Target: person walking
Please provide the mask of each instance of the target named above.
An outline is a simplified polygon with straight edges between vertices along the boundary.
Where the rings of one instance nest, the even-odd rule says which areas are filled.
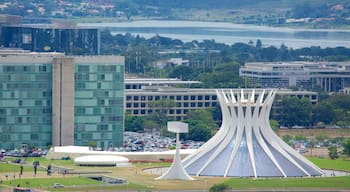
[[[22,165],[21,163],[20,168],[20,169],[19,177],[20,179],[23,174],[23,163]]]
[[[39,165],[39,162],[38,161],[34,161],[33,163],[34,171],[34,175],[38,174],[37,173],[37,169]]]

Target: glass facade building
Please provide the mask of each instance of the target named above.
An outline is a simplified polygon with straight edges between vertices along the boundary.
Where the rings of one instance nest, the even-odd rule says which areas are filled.
[[[2,63],[0,66],[0,133],[0,148],[13,148],[18,147],[23,143],[29,143],[35,146],[48,146],[51,142],[51,137],[52,133],[51,129],[52,121],[51,117],[52,111],[52,99],[51,101],[52,87],[51,81],[52,75],[52,71],[51,64],[47,63],[17,64],[10,64]]]
[[[60,53],[37,53],[23,52],[5,53],[0,51],[1,58],[0,63],[0,148],[9,149],[17,148],[24,144],[37,147],[76,145],[88,145],[94,143],[99,147],[104,148],[111,146],[116,147],[121,146],[123,142],[124,120],[123,112],[124,92],[124,58],[119,56],[103,56],[67,57]]]
[[[115,146],[121,146],[123,141],[123,111],[124,89],[124,68],[122,65],[90,63],[76,63],[75,68],[75,118],[74,125],[75,129],[74,138],[76,145],[88,145],[92,142],[96,142],[97,146],[103,148]]]

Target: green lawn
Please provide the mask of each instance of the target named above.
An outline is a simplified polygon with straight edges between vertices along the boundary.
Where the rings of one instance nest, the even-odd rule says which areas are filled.
[[[18,173],[20,170],[20,164],[3,163],[0,163],[0,174],[1,172],[5,173],[9,173],[10,174],[14,172]],[[23,171],[26,172],[33,172],[33,166],[29,165],[24,165],[23,167]],[[42,171],[43,170],[39,168],[38,171]]]
[[[57,188],[54,190],[65,190],[72,191],[72,187],[73,189],[79,191],[84,189],[82,188],[89,188],[89,190],[97,189],[95,190],[101,189],[101,186],[103,186],[103,189],[146,189],[146,187],[141,185],[133,184],[135,183],[130,183],[123,185],[114,185],[106,184],[102,182],[90,179],[89,179],[85,177],[77,176],[79,177],[63,177],[57,178],[53,177],[49,178],[35,178],[17,179],[14,181],[7,180],[3,181],[3,185],[6,186],[18,186],[31,188],[35,188],[48,189],[53,190],[53,187],[54,183],[58,183],[64,185],[64,187],[62,188]]]
[[[36,187],[34,188],[40,187],[44,188],[51,187],[54,183],[58,183],[62,184],[66,186],[81,185],[93,185],[102,184],[101,182],[90,179],[83,177],[69,177],[65,178],[65,177],[56,178],[52,177],[53,178],[31,178],[21,179],[17,179],[14,181],[7,180],[3,181],[4,186],[5,185],[11,185],[16,186],[19,184],[23,187]]]
[[[233,178],[223,183],[226,184],[231,188],[235,189],[236,188],[240,189],[259,188],[350,188],[350,177],[329,177],[327,178],[294,178],[272,179],[257,179],[237,178]]]
[[[327,169],[342,170],[350,172],[350,159],[345,159],[345,160],[341,158],[333,160],[332,160],[328,158],[307,158],[311,161],[318,166],[323,169]]]
[[[264,188],[280,189],[287,188],[345,188],[350,189],[350,177],[329,177],[327,178],[267,178],[262,179],[246,178],[234,178],[230,179],[225,182],[230,188],[237,189]],[[24,187],[30,187],[48,189],[52,190],[52,185],[55,183],[59,183],[65,185],[65,188],[55,189],[56,190],[81,191],[87,187],[91,190],[97,189],[116,190],[123,190],[127,189],[142,190],[148,189],[141,183],[130,183],[127,185],[104,185],[103,183],[82,177],[64,177],[54,178],[56,177],[44,178],[18,179],[14,182],[4,181],[4,186],[8,185],[17,186],[17,183]],[[350,161],[342,159],[332,160],[325,158],[324,159],[318,158],[308,158],[321,168],[350,171]],[[27,166],[24,167],[24,171],[34,171],[31,165],[34,160],[39,160],[40,164],[46,166],[49,164],[74,168],[77,168],[71,160],[47,160],[43,158],[27,158]],[[14,170],[19,171],[19,165],[0,163],[0,174],[8,173],[11,175]],[[169,166],[171,163],[163,162],[158,163],[133,163],[135,167],[141,169],[149,167],[156,167]],[[88,167],[78,168],[86,170]],[[104,168],[97,168],[100,170],[104,170]],[[123,174],[121,173],[121,177],[123,178]],[[30,184],[26,184],[27,181]]]

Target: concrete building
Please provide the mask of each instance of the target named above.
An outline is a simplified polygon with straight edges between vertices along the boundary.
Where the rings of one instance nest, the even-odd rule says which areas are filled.
[[[293,86],[295,86],[302,90],[308,90],[318,88],[320,88],[326,92],[337,92],[347,86],[350,82],[350,62],[281,62],[275,63],[247,63],[242,67],[240,69],[240,76],[249,79],[250,81],[258,86],[265,88],[287,88]]]
[[[56,146],[77,145],[87,145],[93,141],[100,147],[105,148],[109,146],[120,146],[123,142],[123,118],[124,84],[124,58],[120,56],[94,56],[68,57],[61,53],[36,53],[25,51],[6,50],[8,51],[0,51],[0,115],[0,148],[12,149],[19,146],[23,143],[39,147],[44,147],[50,145]]]
[[[217,107],[218,101],[216,93],[216,89],[181,88],[175,88],[175,81],[171,81],[173,86],[166,86],[165,84],[156,86],[144,86],[148,84],[157,84],[155,79],[143,79],[138,82],[143,84],[137,84],[135,79],[132,85],[133,89],[125,89],[125,111],[136,116],[144,116],[152,113],[155,109],[149,106],[150,102],[163,99],[175,100],[176,106],[167,110],[167,115],[174,118],[176,121],[184,120],[189,110],[200,109],[204,109]],[[318,95],[316,92],[304,91],[293,91],[286,89],[280,89],[276,91],[278,96],[295,96],[299,98],[308,98],[312,104],[316,104],[318,100]],[[280,109],[281,97],[278,97],[273,106],[271,115],[274,119],[281,115]],[[130,79],[125,79],[126,85],[130,84]],[[161,80],[160,82],[166,83]]]
[[[269,124],[269,115],[276,91],[274,90],[251,90],[243,89],[241,90],[218,90],[217,92],[223,117],[223,121],[220,129],[213,137],[193,153],[188,156],[183,160],[183,164],[187,172],[192,175],[201,176],[245,177],[290,177],[319,176],[323,175],[323,171],[303,156],[293,149],[274,133]]]

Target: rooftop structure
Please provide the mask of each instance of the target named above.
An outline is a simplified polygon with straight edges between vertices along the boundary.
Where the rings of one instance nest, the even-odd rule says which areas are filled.
[[[249,79],[258,86],[265,88],[287,88],[293,86],[295,86],[303,90],[310,90],[318,87],[327,92],[336,92],[345,87],[350,83],[350,62],[276,62],[274,63],[247,63],[242,67],[240,69],[240,76]]]
[[[144,88],[142,87],[151,86],[174,86],[176,85],[189,86],[193,84],[199,84],[202,82],[198,81],[183,81],[179,79],[173,78],[134,78],[126,77],[125,80],[125,89],[137,89],[139,90]]]
[[[218,90],[217,93],[223,115],[223,121],[220,130],[207,142],[195,152],[190,155],[183,160],[184,167],[189,174],[199,176],[247,177],[286,177],[317,176],[323,174],[321,169],[320,169],[281,140],[272,130],[269,124],[269,115],[276,92],[272,90],[268,91],[262,90]]]

